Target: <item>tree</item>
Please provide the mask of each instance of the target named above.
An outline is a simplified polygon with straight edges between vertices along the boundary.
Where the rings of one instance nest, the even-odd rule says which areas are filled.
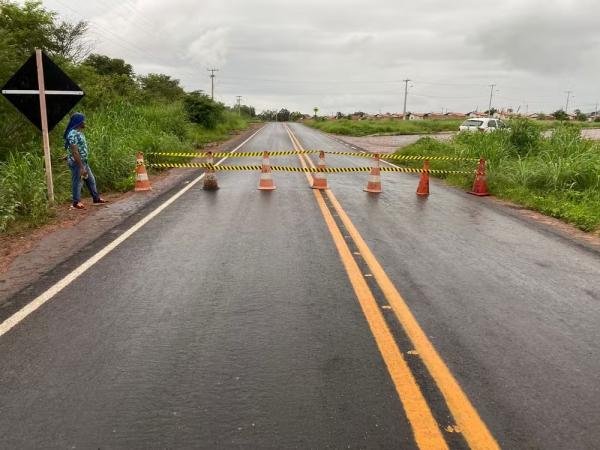
[[[298,121],[303,119],[304,118],[304,114],[300,112],[296,111],[291,113],[290,114],[290,121]]]
[[[56,28],[54,24],[54,14],[45,10],[42,6],[41,2],[35,1],[27,1],[23,6],[4,0],[0,0],[0,29],[6,33],[4,37],[12,48],[14,53],[17,58],[23,61],[32,54],[35,48],[41,48],[47,51],[52,52],[59,49],[55,45],[54,34]]]
[[[241,115],[252,118],[256,117],[256,115],[255,108],[251,106],[245,105],[241,105],[240,107],[240,111]]]
[[[179,80],[173,79],[169,76],[164,74],[159,74],[151,73],[146,76],[138,77],[144,94],[150,98],[168,100],[181,99],[185,94],[183,89],[179,84]]]
[[[91,49],[91,45],[83,40],[88,27],[87,22],[81,21],[73,24],[68,22],[55,23],[56,14],[45,9],[40,1],[26,1],[23,6],[6,0],[0,0],[0,30],[5,32],[3,39],[6,39],[15,52],[18,59],[23,60],[32,54],[35,48],[41,48],[53,56],[61,57],[69,61],[77,63],[84,59]]]
[[[337,118],[335,119],[342,119],[344,118],[344,114],[341,112],[337,112],[335,117]]]
[[[184,95],[184,107],[190,120],[191,121],[202,125],[207,128],[214,128],[222,118],[225,108],[223,104],[215,102],[208,96],[200,91],[195,91]]]
[[[563,110],[561,109],[558,110],[551,114],[557,120],[562,120],[560,121],[568,120],[569,118],[568,114]]]
[[[285,108],[281,108],[279,112],[277,114],[277,120],[280,121],[289,121],[290,119],[290,111]]]
[[[314,117],[315,119],[317,118],[317,114],[319,110],[319,108],[318,107],[314,107],[313,109],[314,113]]]
[[[134,75],[133,67],[122,59],[114,58],[99,54],[91,54],[84,62],[84,64],[91,66],[98,74],[107,76],[114,75],[124,75],[133,79]]]
[[[54,54],[76,63],[82,62],[90,53],[92,49],[92,45],[83,39],[88,29],[88,22],[80,21],[74,24],[62,21],[54,30],[52,39],[55,47]]]
[[[575,109],[574,111],[575,117],[577,121],[587,121],[588,117],[588,116],[579,109]]]

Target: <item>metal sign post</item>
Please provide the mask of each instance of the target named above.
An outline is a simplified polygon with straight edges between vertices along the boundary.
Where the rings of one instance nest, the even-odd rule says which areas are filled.
[[[79,101],[85,95],[80,87],[73,81],[40,49],[36,49],[34,53],[3,87],[1,93],[10,102],[42,132],[42,136],[48,195],[49,203],[54,203],[54,192],[52,175],[49,133],[61,120]]]
[[[46,105],[46,97],[42,54],[41,49],[35,49],[36,56],[37,74],[39,94],[40,111],[42,138],[45,163],[45,168],[47,184],[48,199],[51,204],[54,203],[54,193],[50,148],[48,125]]]

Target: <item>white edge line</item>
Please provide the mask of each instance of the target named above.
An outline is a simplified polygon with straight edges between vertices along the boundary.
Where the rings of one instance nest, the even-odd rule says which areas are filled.
[[[200,181],[205,176],[205,172],[195,179],[126,231],[59,281],[0,324],[0,337],[1,337],[61,291],[123,242],[130,237]],[[254,133],[229,153],[234,153],[254,137],[258,133],[264,128],[262,127]],[[214,165],[219,165],[229,157],[224,157]]]

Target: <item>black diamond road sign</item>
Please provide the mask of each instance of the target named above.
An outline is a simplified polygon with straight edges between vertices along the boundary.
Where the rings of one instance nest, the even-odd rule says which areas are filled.
[[[68,112],[80,101],[84,94],[80,87],[67,76],[46,54],[42,53],[43,62],[46,105],[49,131],[53,129]],[[2,95],[20,111],[38,128],[42,130],[36,58],[34,53],[28,60],[13,76],[2,89]]]

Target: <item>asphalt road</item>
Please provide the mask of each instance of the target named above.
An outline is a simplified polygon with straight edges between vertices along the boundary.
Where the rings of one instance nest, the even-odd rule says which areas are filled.
[[[449,380],[430,368],[422,339],[429,341],[481,419],[480,426],[489,431],[503,449],[593,449],[600,443],[600,260],[597,253],[517,217],[490,202],[432,183],[430,198],[416,198],[417,177],[396,173],[383,175],[383,193],[376,197],[362,192],[368,174],[329,174],[330,189],[415,317],[424,335],[419,341],[401,317],[356,240],[328,195],[314,194],[302,173],[275,173],[276,192],[258,192],[256,172],[219,172],[220,191],[207,193],[197,184],[0,339],[0,448],[420,448],[412,400],[399,394],[403,390],[388,349],[399,349],[448,448],[476,448],[469,432],[478,423],[463,418],[464,409],[448,400]],[[158,205],[164,197],[14,298],[15,310],[52,285]],[[292,149],[284,124],[269,124],[239,151]],[[320,133],[293,123],[289,126],[304,149],[342,150],[346,148]],[[336,167],[364,166],[366,161],[338,156],[327,161]],[[377,311],[368,311],[360,282],[371,290]],[[300,166],[298,156],[272,158],[272,164]],[[334,236],[336,225],[353,255],[351,262]],[[230,159],[225,164],[256,164],[256,159]],[[391,332],[392,341],[382,342],[382,329]],[[353,263],[365,276],[351,274]],[[380,315],[385,325],[374,323]]]

